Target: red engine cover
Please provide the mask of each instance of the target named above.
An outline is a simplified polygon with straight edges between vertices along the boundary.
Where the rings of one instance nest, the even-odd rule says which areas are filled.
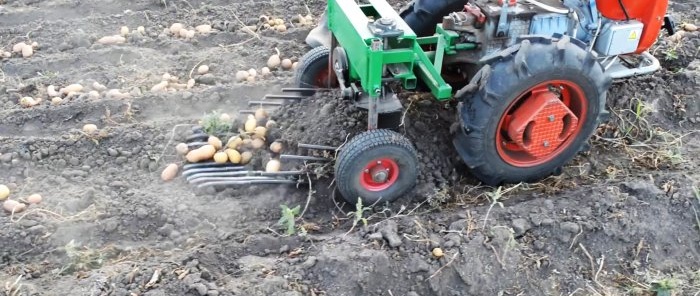
[[[668,0],[650,0],[646,1],[640,0],[598,0],[596,3],[597,8],[604,17],[615,20],[626,20],[625,15],[620,3],[625,7],[630,19],[635,19],[643,23],[644,27],[636,53],[640,53],[650,48],[656,40],[661,29],[664,23],[664,19],[668,6]]]

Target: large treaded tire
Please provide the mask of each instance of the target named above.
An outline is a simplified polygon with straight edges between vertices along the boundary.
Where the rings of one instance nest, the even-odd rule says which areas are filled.
[[[419,169],[416,150],[407,138],[398,133],[383,129],[365,131],[354,137],[339,153],[335,168],[335,174],[338,190],[345,200],[354,205],[359,197],[364,205],[371,205],[381,202],[392,202],[405,194],[415,186]],[[388,159],[394,162],[398,169],[398,175],[388,188],[381,190],[369,190],[363,186],[361,181],[362,175],[367,165],[379,159]]]
[[[337,86],[337,80],[333,74],[329,73],[328,69],[330,53],[330,48],[323,46],[319,46],[308,51],[299,61],[295,75],[297,85],[301,88],[324,88],[328,87],[327,82],[325,86],[323,81],[328,81],[325,79],[331,79],[331,87]]]
[[[490,185],[536,181],[561,171],[561,167],[571,160],[585,145],[599,124],[607,118],[608,113],[605,109],[607,91],[611,84],[611,79],[596,60],[593,55],[574,43],[567,37],[556,39],[532,37],[493,56],[485,58],[486,65],[476,74],[468,85],[456,95],[459,100],[458,115],[462,128],[456,132],[454,140],[455,147],[475,177]],[[553,154],[553,158],[541,164],[528,167],[515,166],[505,160],[498,151],[496,137],[500,127],[500,118],[506,112],[513,101],[532,86],[552,80],[560,80],[569,81],[580,87],[584,94],[588,110],[584,118],[579,119],[580,131],[572,135],[569,144],[562,147],[558,154]]]

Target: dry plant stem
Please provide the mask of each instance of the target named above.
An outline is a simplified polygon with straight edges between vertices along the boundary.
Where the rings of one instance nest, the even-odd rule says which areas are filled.
[[[451,264],[455,260],[459,253],[458,252],[454,254],[451,259],[448,263],[441,267],[434,273],[428,278],[425,280],[427,281],[431,279],[441,272],[442,270]]]
[[[313,190],[312,183],[310,176],[310,175],[307,171],[307,179],[309,183],[309,187],[308,189],[309,191],[305,205],[301,213],[298,218],[299,220],[302,219],[306,211],[307,210],[314,192]]]
[[[574,236],[574,238],[573,238],[569,248],[570,251],[572,249],[575,243],[577,238],[583,233],[583,229],[581,226],[579,233]]]
[[[255,32],[253,32],[250,30],[244,30],[248,33],[252,35],[259,40],[262,40],[259,35]],[[232,14],[242,27],[246,27],[245,23],[242,22],[234,12],[233,14]]]
[[[205,59],[199,62],[193,67],[191,69],[188,76],[191,80],[193,78],[192,75],[194,71],[199,65],[205,61],[207,60]]]
[[[174,126],[172,132],[171,130],[171,135],[169,139],[166,143],[161,153],[157,159],[156,160],[156,165],[158,165],[158,164],[165,154],[166,151],[172,142],[175,136],[175,133],[176,129],[181,127],[188,126],[194,126],[191,124],[179,124]]]

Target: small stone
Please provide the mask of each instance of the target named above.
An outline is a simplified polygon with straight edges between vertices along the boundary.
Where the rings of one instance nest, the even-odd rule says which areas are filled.
[[[107,151],[109,156],[115,157],[119,155],[119,153],[116,149],[110,148],[109,147]]]
[[[192,289],[196,290],[198,294],[202,296],[206,296],[208,291],[208,289],[205,284],[201,283],[196,283],[191,286],[191,290]]]
[[[212,74],[208,73],[201,76],[196,79],[198,83],[208,85],[214,85],[216,82],[216,77]]]
[[[579,225],[573,222],[563,222],[559,225],[561,229],[570,233],[575,234],[579,232],[580,230],[580,229]]]
[[[521,218],[517,218],[512,221],[512,226],[515,233],[513,234],[516,236],[520,236],[524,234],[529,230],[531,229],[531,224],[525,219]]]
[[[380,228],[380,232],[387,241],[391,247],[397,247],[401,245],[402,241],[398,233],[398,226],[395,221],[389,220]]]
[[[307,269],[313,267],[316,263],[317,262],[317,258],[314,256],[309,256],[306,261],[301,264],[302,268]]]

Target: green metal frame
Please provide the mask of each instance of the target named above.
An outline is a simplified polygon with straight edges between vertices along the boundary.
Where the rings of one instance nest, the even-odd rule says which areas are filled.
[[[441,78],[442,63],[445,55],[456,54],[458,50],[473,49],[477,45],[468,43],[458,44],[458,33],[443,29],[439,24],[434,36],[419,38],[402,19],[396,11],[384,0],[369,0],[369,4],[357,5],[354,0],[329,0],[327,8],[328,25],[330,30],[339,44],[346,52],[349,63],[349,75],[350,81],[360,81],[363,89],[370,96],[370,100],[375,101],[381,94],[383,73],[387,66],[399,66],[409,71],[396,74],[393,78],[401,80],[405,89],[415,89],[417,79],[423,81],[430,89],[437,100],[446,100],[452,98],[452,87]],[[380,38],[374,35],[368,27],[370,17],[376,20],[380,18],[388,18],[394,20],[396,27],[403,31],[402,36],[390,38]],[[421,48],[427,45],[434,46],[435,51],[427,52]]]

